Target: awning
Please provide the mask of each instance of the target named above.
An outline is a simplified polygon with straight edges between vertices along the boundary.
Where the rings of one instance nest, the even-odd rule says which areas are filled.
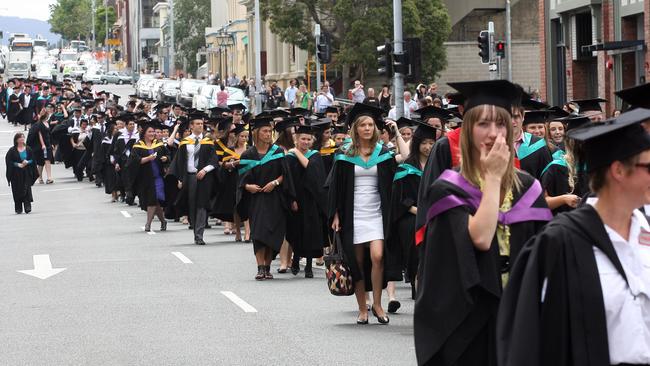
[[[582,52],[590,52],[607,51],[608,54],[620,54],[624,53],[640,51],[644,50],[645,46],[645,40],[627,40],[625,41],[619,41],[599,43],[598,44],[582,46],[581,48]]]

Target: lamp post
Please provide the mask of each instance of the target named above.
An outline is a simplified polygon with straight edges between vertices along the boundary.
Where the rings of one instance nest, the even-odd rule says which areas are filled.
[[[233,46],[234,44],[234,39],[233,34],[222,30],[218,32],[215,36],[216,43],[220,50],[223,50],[223,54],[220,54],[220,66],[221,64],[221,55],[224,55],[225,63],[225,71],[221,76],[222,82],[226,82],[228,73],[228,47]]]

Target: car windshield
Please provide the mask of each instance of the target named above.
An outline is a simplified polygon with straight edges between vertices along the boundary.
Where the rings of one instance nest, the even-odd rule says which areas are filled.
[[[77,57],[76,54],[61,54],[60,57],[61,61],[76,61]]]
[[[164,85],[164,89],[175,89],[181,84],[178,82],[169,82],[171,83],[167,83]]]
[[[28,64],[26,63],[12,63],[10,64],[9,65],[9,70],[24,70],[28,68]]]
[[[229,99],[244,99],[244,93],[241,89],[232,87],[229,87],[227,88]]]

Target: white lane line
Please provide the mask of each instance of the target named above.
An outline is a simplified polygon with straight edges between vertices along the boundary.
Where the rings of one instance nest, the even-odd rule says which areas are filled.
[[[155,235],[156,233],[152,230],[146,233],[149,235]],[[143,230],[143,232],[145,228],[144,226],[140,228]]]
[[[177,257],[180,261],[186,264],[192,264],[193,262],[188,258],[180,252],[172,252],[170,253]]]
[[[122,215],[126,218],[130,218],[132,217],[131,214],[130,214],[126,211],[120,211]]]
[[[221,294],[228,298],[230,300],[243,310],[244,312],[249,313],[257,313],[257,311],[254,307],[249,304],[232,292],[230,291],[221,291]]]
[[[56,189],[44,190],[41,192],[51,192],[66,191],[77,190],[86,189],[90,187],[73,187],[71,188],[66,188]]]
[[[7,196],[11,194],[12,193],[1,193],[0,196]]]

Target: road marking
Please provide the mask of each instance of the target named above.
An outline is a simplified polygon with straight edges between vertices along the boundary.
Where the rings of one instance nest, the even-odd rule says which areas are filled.
[[[4,193],[0,194],[0,196],[7,196],[11,194],[12,193]]]
[[[66,188],[56,189],[44,190],[41,192],[52,192],[65,191],[78,190],[90,188],[91,187],[74,187],[70,188]]]
[[[131,218],[132,216],[126,211],[120,211],[122,215],[126,218]]]
[[[228,298],[230,300],[243,310],[244,312],[249,313],[257,313],[257,311],[254,307],[249,304],[232,292],[228,291],[221,291],[221,294]]]
[[[152,229],[151,231],[148,231],[147,234],[150,235],[155,235],[155,233]],[[145,228],[144,226],[140,228],[143,230],[143,232]]]
[[[188,258],[180,252],[171,252],[171,253],[184,263],[187,264],[192,264],[193,262]]]
[[[44,280],[67,269],[65,268],[52,268],[51,260],[48,254],[43,254],[39,255],[33,255],[34,270],[19,270],[18,272],[38,278]]]

